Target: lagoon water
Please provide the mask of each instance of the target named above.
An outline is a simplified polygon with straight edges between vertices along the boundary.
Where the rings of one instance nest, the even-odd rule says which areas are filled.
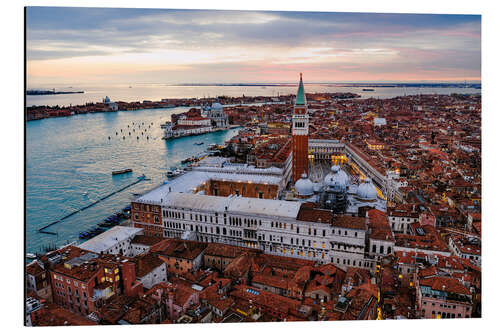
[[[26,124],[26,242],[27,252],[37,252],[45,245],[61,245],[67,242],[78,241],[78,233],[96,225],[108,216],[128,205],[133,197],[132,193],[141,193],[166,180],[165,173],[172,167],[180,166],[181,160],[206,150],[207,146],[212,143],[220,144],[236,134],[237,129],[165,141],[161,139],[162,131],[160,124],[170,119],[170,114],[184,112],[189,108],[175,108],[78,115],[65,118],[55,118],[31,121]],[[39,228],[79,208],[136,180],[142,173],[152,180],[141,182],[54,226],[50,227],[47,231],[58,232],[57,236],[37,233]],[[132,168],[134,173],[111,176],[111,170]],[[204,145],[193,145],[203,140]]]

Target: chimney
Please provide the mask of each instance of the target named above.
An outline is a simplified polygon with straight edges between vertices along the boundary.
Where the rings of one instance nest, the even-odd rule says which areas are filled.
[[[135,294],[133,288],[133,286],[136,280],[135,266],[133,262],[128,261],[128,262],[123,263],[122,270],[124,289],[124,293],[127,295],[132,296]]]

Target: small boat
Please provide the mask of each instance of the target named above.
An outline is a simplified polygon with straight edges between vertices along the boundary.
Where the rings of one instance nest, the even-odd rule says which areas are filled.
[[[178,176],[184,174],[185,172],[181,169],[176,169],[177,170],[174,170],[173,174],[175,175],[173,176]]]
[[[121,174],[128,173],[132,172],[133,170],[129,168],[130,169],[126,169],[120,170],[112,171],[112,175],[117,175]]]
[[[86,239],[90,238],[90,234],[87,232],[80,232],[79,237],[81,239]]]
[[[217,151],[218,149],[218,145],[214,143],[212,144],[210,144],[207,149],[209,151]]]
[[[374,91],[374,89],[368,88],[365,88],[361,90],[365,91]]]
[[[32,259],[36,259],[36,255],[32,253],[27,253],[26,256],[27,258]]]
[[[81,194],[84,196],[88,196],[88,192],[86,191]]]
[[[194,145],[203,145],[203,142],[195,142]]]

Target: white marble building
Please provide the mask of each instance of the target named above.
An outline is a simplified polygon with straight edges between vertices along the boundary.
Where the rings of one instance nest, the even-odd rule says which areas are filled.
[[[367,225],[366,217],[335,216],[328,210],[317,209],[297,201],[289,201],[236,197],[222,197],[171,192],[163,198],[162,209],[163,237],[180,238],[185,231],[191,231],[196,233],[198,241],[215,242],[260,249],[269,254],[315,260],[321,263],[334,263],[342,267],[350,266],[374,269],[374,260],[365,256],[365,244]]]

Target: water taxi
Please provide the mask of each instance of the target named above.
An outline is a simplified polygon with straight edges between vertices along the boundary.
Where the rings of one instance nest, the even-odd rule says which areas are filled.
[[[117,175],[122,174],[129,173],[133,171],[132,169],[122,169],[124,170],[120,170],[112,171],[112,175]]]

